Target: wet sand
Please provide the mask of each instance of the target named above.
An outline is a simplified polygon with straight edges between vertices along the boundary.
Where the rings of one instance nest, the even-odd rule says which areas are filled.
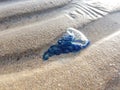
[[[78,3],[80,2],[76,0],[72,1],[68,0],[63,0],[50,2],[50,0],[44,1],[42,3],[38,1],[18,1],[20,2],[14,1],[10,3],[4,2],[2,0],[1,6],[3,9],[0,8],[0,90],[60,90],[120,90],[120,45],[119,47],[120,39],[120,12],[118,11],[119,7],[115,8],[110,8],[102,10],[102,8],[98,9],[94,8],[97,12],[92,11],[93,7],[84,7],[84,2]],[[59,38],[65,31],[67,27],[72,27],[76,28],[85,34],[91,41],[91,45],[86,49],[76,54],[72,53],[64,55],[56,56],[52,57],[47,61],[43,62],[42,58],[41,58],[45,50]],[[81,5],[76,6],[73,1]],[[16,6],[15,11],[12,5]],[[25,7],[31,8],[28,11]],[[6,6],[2,6],[3,3]],[[84,13],[87,12],[87,14]]]

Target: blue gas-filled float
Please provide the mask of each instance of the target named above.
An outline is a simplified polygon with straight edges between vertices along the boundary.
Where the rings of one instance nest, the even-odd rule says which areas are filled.
[[[87,47],[90,43],[90,42],[87,38],[86,36],[85,38],[85,35],[79,31],[73,28],[68,28],[64,35],[59,39],[55,45],[50,46],[48,50],[45,52],[44,52],[43,56],[43,60],[48,60],[50,56],[51,57],[55,55],[66,54],[71,52],[75,53],[73,52],[78,52],[83,49]]]

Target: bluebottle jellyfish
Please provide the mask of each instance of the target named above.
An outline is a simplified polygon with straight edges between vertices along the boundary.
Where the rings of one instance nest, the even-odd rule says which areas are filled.
[[[68,28],[66,32],[64,33],[60,39],[59,38],[55,45],[50,46],[48,50],[44,52],[43,56],[43,60],[48,60],[50,56],[51,57],[55,55],[66,54],[72,52],[72,53],[77,52],[78,52],[83,49],[87,47],[90,43],[90,42],[84,34],[78,30],[77,30],[73,28]]]

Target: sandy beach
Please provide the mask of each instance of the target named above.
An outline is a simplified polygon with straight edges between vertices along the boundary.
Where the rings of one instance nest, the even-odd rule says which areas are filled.
[[[106,2],[94,0],[89,1],[85,0],[47,0],[43,1],[39,0],[32,1],[34,0],[13,0],[9,1],[5,0],[6,1],[0,1],[0,90],[120,90],[120,44],[119,46],[120,40],[120,11],[119,13],[120,7],[120,1],[113,4],[109,4],[106,6],[107,0]],[[51,57],[48,61],[43,61],[42,57],[43,53],[47,50],[49,46],[55,43],[61,35],[65,32],[68,27],[72,27],[77,29],[84,33],[88,38],[91,42],[90,46],[84,50],[78,53],[63,54],[58,56]]]

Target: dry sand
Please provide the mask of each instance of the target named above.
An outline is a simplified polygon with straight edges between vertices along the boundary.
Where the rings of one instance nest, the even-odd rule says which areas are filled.
[[[39,0],[38,1],[28,0],[17,0],[19,1],[12,0],[12,2],[8,1],[1,1],[0,6],[0,90],[120,90],[120,44],[119,46],[120,40],[120,11],[119,13],[120,6],[120,2],[117,1],[113,4],[108,4],[102,0],[99,1],[96,5],[95,2],[98,2],[93,0],[89,1],[85,0],[72,0],[74,1],[68,0],[47,0],[43,1]],[[55,56],[51,58],[47,61],[43,62],[42,58],[41,58],[44,51],[59,38],[61,34],[65,32],[67,27],[74,27],[78,29],[84,33],[91,41],[91,45],[86,49],[80,52],[81,53],[71,54],[65,55]]]

